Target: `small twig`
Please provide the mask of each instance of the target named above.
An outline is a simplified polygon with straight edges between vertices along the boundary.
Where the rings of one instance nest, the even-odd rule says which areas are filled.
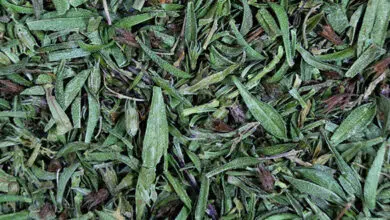
[[[105,16],[107,20],[108,25],[112,25],[112,23],[109,12],[107,2],[106,0],[102,0],[103,4],[103,5]]]

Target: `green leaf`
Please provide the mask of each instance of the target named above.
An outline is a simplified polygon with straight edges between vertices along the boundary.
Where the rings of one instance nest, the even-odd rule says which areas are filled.
[[[233,81],[238,89],[245,103],[255,119],[260,123],[265,130],[276,137],[283,139],[287,139],[286,125],[281,115],[270,105],[266,103],[262,102],[258,100],[250,94],[244,86],[240,82],[236,77],[233,77]]]
[[[283,177],[302,193],[310,194],[310,195],[330,201],[335,202],[341,204],[343,204],[343,200],[336,194],[332,191],[323,187],[307,181],[298,179],[291,177],[287,176],[283,176]]]
[[[151,13],[136,14],[138,15],[128,16],[126,17],[121,19],[114,23],[114,26],[118,28],[130,28],[134,26],[149,20],[155,18],[153,17],[160,16],[158,17],[164,16],[164,13],[158,12],[160,13],[156,13],[150,12]]]
[[[346,140],[355,134],[361,131],[367,127],[370,124],[376,113],[376,105],[372,103],[368,103],[368,104],[363,105],[356,108],[352,111],[336,130],[332,136],[330,140],[333,145],[337,145],[342,142]]]
[[[8,214],[0,215],[0,220],[5,220],[16,219],[21,220],[28,219],[29,213],[29,211],[19,211],[21,212],[17,212]]]
[[[249,32],[253,25],[253,19],[250,7],[247,0],[242,0],[243,8],[243,16],[240,31],[240,32],[244,37]]]
[[[340,67],[325,63],[319,60],[307,51],[300,45],[298,45],[297,48],[298,51],[301,55],[305,62],[306,62],[312,66],[318,68],[316,69],[325,70],[329,70],[334,71],[340,73],[342,73],[342,71]]]
[[[206,175],[207,178],[209,178],[219,174],[228,170],[246,167],[246,166],[250,166],[259,164],[262,161],[258,158],[250,157],[242,157],[233,160],[208,172]]]
[[[70,106],[70,105],[79,93],[82,88],[84,85],[91,71],[89,70],[83,70],[78,74],[66,85],[64,93],[64,107],[66,108]]]
[[[287,14],[283,6],[279,5],[275,3],[269,3],[270,6],[275,13],[278,20],[283,39],[284,49],[286,52],[286,58],[288,63],[290,67],[294,65],[294,62],[292,54],[293,54],[290,38],[289,24]]]
[[[210,85],[215,84],[222,81],[228,76],[231,74],[233,74],[236,69],[241,65],[238,64],[233,64],[224,70],[208,76],[204,78],[195,84],[191,86],[187,87],[183,89],[182,93],[187,94],[193,94],[199,90],[203,89],[207,89]]]
[[[157,87],[153,87],[153,95],[145,134],[143,143],[142,154],[142,167],[137,184],[136,191],[136,207],[137,219],[141,219],[144,213],[145,207],[149,202],[149,198],[144,194],[149,195],[150,185],[155,181],[155,169],[161,158],[166,152],[168,148],[168,125],[164,101],[162,94],[161,88]]]
[[[100,115],[100,106],[99,101],[95,96],[90,93],[88,93],[88,118],[86,131],[85,136],[85,143],[90,143],[93,136],[94,131],[98,123]]]
[[[52,88],[50,87],[45,87],[46,93],[46,98],[51,114],[55,121],[58,135],[64,134],[68,132],[73,128],[71,123],[68,117],[64,111],[61,107],[57,102],[54,96],[52,96]]]
[[[31,30],[54,31],[57,31],[74,29],[78,28],[79,29],[85,29],[87,26],[87,19],[83,17],[73,17],[71,18],[53,18],[37,20],[27,21],[26,23],[30,31]]]
[[[70,7],[69,0],[53,0],[53,2],[57,11],[58,15],[62,15],[66,13],[69,9]]]
[[[9,202],[18,202],[31,203],[32,201],[32,199],[28,197],[24,196],[16,195],[12,195],[2,194],[4,195],[0,195],[0,203]]]
[[[57,192],[56,199],[57,205],[61,208],[59,208],[61,212],[62,208],[62,204],[64,192],[68,182],[73,174],[79,166],[79,163],[75,163],[69,167],[65,168],[61,174],[60,174],[57,185]]]
[[[369,0],[366,8],[364,16],[362,25],[360,29],[359,36],[357,40],[357,55],[359,56],[373,43],[377,45],[378,47],[382,47],[384,42],[387,31],[388,24],[389,24],[388,20],[390,15],[388,8],[390,7],[390,2],[387,0]]]
[[[191,201],[191,200],[183,186],[178,180],[171,175],[169,171],[165,171],[164,174],[166,177],[168,181],[172,186],[179,197],[185,205],[186,207],[190,209],[192,208]]]
[[[334,178],[330,172],[332,171],[327,171],[317,168],[311,169],[313,168],[298,168],[297,171],[306,179],[320,186],[324,187],[329,190],[335,193],[339,196],[344,199],[347,197],[339,184]]]
[[[194,7],[194,3],[191,1],[190,0],[187,4],[185,22],[184,37],[187,44],[188,46],[192,42],[196,43],[197,37],[197,23],[195,11]]]
[[[355,76],[359,73],[363,72],[364,69],[371,63],[375,60],[382,55],[386,53],[385,49],[380,48],[375,45],[372,45],[362,53],[359,57],[349,69],[345,74],[346,77],[350,77],[351,78]]]
[[[195,211],[195,220],[203,220],[205,215],[208,198],[209,192],[210,182],[208,178],[204,176],[203,175],[201,182],[201,186],[199,195],[196,208]]]
[[[388,146],[388,143],[384,142],[381,146],[377,152],[375,159],[370,168],[365,181],[363,194],[364,198],[364,202],[365,206],[371,210],[375,208],[377,191],[379,180],[380,175],[383,164],[387,146]]]
[[[264,58],[264,56],[250,46],[246,41],[242,35],[237,28],[236,25],[235,21],[233,19],[229,21],[230,26],[236,38],[238,44],[242,46],[248,55],[249,56],[254,59],[257,60],[263,60]]]
[[[166,61],[161,58],[157,55],[149,48],[137,37],[136,39],[139,44],[146,54],[158,65],[163,69],[168,72],[177,77],[182,78],[191,78],[191,76],[190,74],[179,69],[170,64]]]

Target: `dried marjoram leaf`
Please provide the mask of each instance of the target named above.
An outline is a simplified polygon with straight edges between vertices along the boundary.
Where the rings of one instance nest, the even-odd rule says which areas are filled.
[[[389,28],[390,0],[351,1],[295,0],[256,1],[252,0],[194,0],[190,1],[168,0],[106,0],[98,1],[76,0],[0,0],[0,219],[197,219],[388,219],[390,195],[388,141],[390,137]]]
[[[334,44],[337,45],[341,45],[343,42],[340,37],[336,34],[330,25],[324,25],[323,27],[322,25],[322,29],[319,33],[319,35],[330,41]]]
[[[260,181],[260,186],[264,191],[268,192],[272,192],[273,190],[275,181],[273,176],[270,171],[266,169],[263,165],[259,165],[257,168],[259,183]]]
[[[107,189],[103,188],[101,189],[100,189],[96,192],[92,192],[85,196],[83,206],[88,208],[88,210],[90,210],[103,203],[109,197],[109,193]]]

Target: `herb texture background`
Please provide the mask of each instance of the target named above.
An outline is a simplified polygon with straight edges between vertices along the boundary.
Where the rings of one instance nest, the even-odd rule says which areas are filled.
[[[390,59],[390,0],[274,0],[0,0],[0,219],[137,219],[214,219],[280,220],[289,219],[390,219],[390,167],[389,163],[390,99],[389,69]]]

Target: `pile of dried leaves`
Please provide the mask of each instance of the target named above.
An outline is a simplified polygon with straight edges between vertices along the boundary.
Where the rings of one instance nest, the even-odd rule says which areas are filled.
[[[271,1],[245,0],[0,0],[0,219],[269,219],[390,219],[390,166],[389,162],[390,100],[389,72],[390,54],[390,0],[341,0],[335,1],[313,0]]]

